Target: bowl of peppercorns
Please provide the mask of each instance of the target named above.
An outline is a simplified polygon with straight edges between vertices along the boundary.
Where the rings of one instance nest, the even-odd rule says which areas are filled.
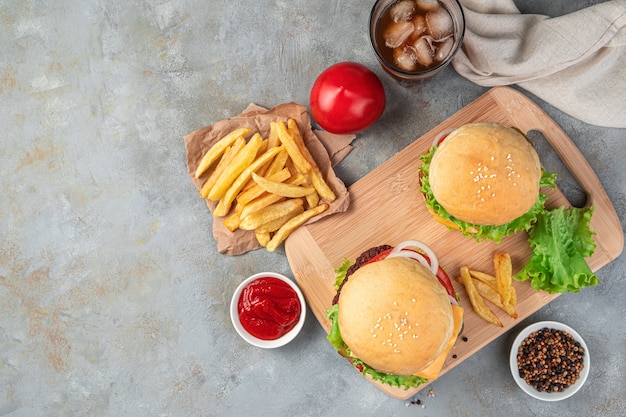
[[[545,401],[557,401],[565,399],[575,394],[584,384],[588,376],[590,365],[590,356],[586,345],[582,337],[570,327],[562,323],[553,321],[541,321],[528,326],[519,333],[513,343],[510,354],[510,366],[513,377],[519,387],[534,398]]]

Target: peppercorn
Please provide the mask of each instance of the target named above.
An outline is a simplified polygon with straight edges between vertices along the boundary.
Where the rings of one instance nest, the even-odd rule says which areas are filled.
[[[517,352],[518,369],[520,377],[537,390],[543,392],[559,392],[574,384],[579,377],[580,373],[584,366],[584,348],[566,331],[554,329],[543,328],[529,334],[522,342]]]

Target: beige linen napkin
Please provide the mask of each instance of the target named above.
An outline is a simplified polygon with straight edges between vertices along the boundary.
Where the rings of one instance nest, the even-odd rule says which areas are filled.
[[[452,63],[458,73],[479,85],[492,86],[516,84],[570,115],[591,124],[609,127],[626,127],[626,0],[615,0],[597,4],[563,16],[551,18],[547,16],[534,14],[520,14],[512,0],[461,0],[466,20],[464,44]]]

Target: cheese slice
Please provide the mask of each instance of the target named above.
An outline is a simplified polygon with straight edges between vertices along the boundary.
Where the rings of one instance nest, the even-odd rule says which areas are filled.
[[[449,219],[445,219],[439,216],[434,210],[427,206],[427,209],[436,221],[454,230],[460,230],[459,226],[450,220]],[[469,233],[478,233],[477,229],[473,227],[467,229],[468,234]]]
[[[452,309],[454,325],[453,334],[444,350],[431,365],[430,365],[415,375],[427,379],[430,381],[437,379],[444,364],[449,352],[455,344],[463,322],[463,308],[456,305],[451,305]]]

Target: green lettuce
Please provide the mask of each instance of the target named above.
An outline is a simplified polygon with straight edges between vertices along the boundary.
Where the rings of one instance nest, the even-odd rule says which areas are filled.
[[[444,220],[448,220],[455,224],[464,235],[473,238],[477,241],[489,240],[500,243],[503,238],[519,231],[528,231],[536,220],[539,213],[545,211],[544,204],[547,199],[547,195],[540,193],[535,203],[528,212],[509,223],[499,226],[481,226],[465,222],[450,215],[437,201],[434,197],[430,186],[428,173],[430,169],[430,162],[438,146],[433,146],[428,153],[423,154],[420,158],[422,162],[419,169],[421,181],[421,191],[425,199],[426,206]],[[540,181],[540,187],[544,187],[555,188],[556,173],[551,173],[542,169],[542,175]]]
[[[341,284],[344,280],[346,276],[346,274],[348,270],[354,263],[346,258],[344,258],[342,265],[334,271],[336,275],[336,280],[334,286],[335,290],[338,290]]]
[[[388,385],[403,388],[407,390],[410,388],[416,387],[427,382],[427,379],[413,375],[406,376],[380,372],[375,370],[359,359],[351,356],[350,348],[346,345],[341,336],[338,321],[339,304],[336,304],[327,310],[327,317],[331,322],[331,330],[327,337],[329,341],[340,354],[345,357],[364,375],[369,375],[375,381],[379,381]]]
[[[513,277],[519,281],[525,281],[530,279],[531,286],[537,291],[544,290],[550,293],[578,292],[582,288],[597,285],[599,281],[597,276],[591,271],[585,259],[593,254],[596,248],[596,244],[593,238],[595,234],[590,228],[590,222],[593,212],[593,207],[586,209],[560,207],[540,213],[535,224],[529,232],[529,243],[532,249],[532,253],[529,262]]]

